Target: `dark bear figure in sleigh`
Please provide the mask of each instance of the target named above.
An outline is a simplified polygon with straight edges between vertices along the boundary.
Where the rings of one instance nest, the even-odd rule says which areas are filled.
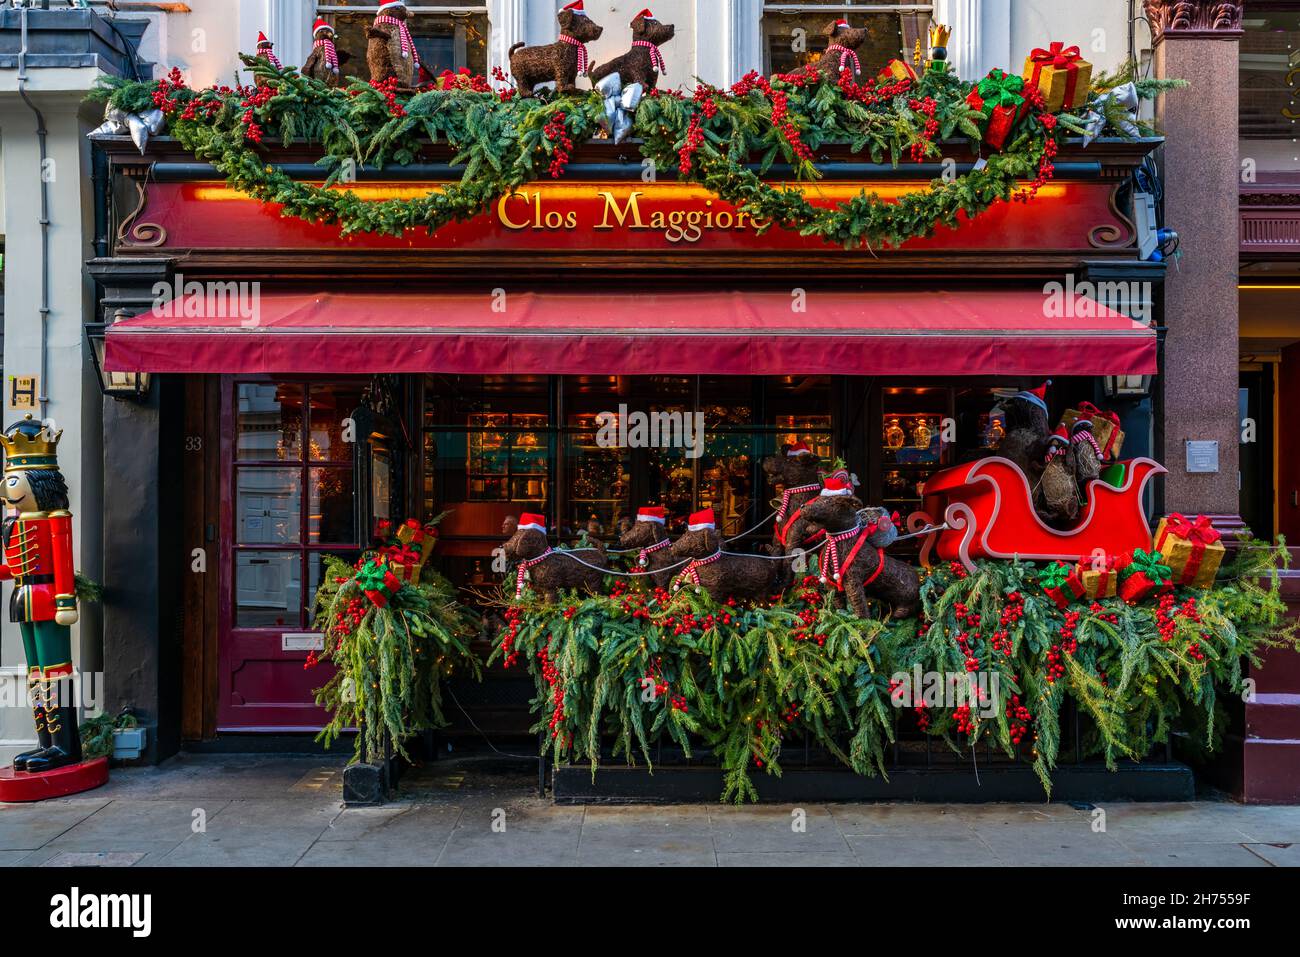
[[[575,590],[594,595],[603,593],[604,578],[610,562],[603,548],[557,551],[550,547],[544,516],[526,514],[519,517],[518,530],[503,546],[504,558],[515,568],[520,589],[529,582],[548,604],[558,602],[561,591]]]
[[[917,617],[921,609],[919,576],[913,567],[885,555],[885,549],[898,538],[898,530],[892,516],[883,509],[865,508],[860,500],[851,494],[851,485],[833,477],[827,480],[825,492],[804,508],[804,517],[811,528],[824,530],[828,536],[821,558],[822,578],[832,588],[835,601],[841,608],[845,598],[856,616],[866,618],[868,597],[878,599],[890,609],[890,618],[897,620]]]

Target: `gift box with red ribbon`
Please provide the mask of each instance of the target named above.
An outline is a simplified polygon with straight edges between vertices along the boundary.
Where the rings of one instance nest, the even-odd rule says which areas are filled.
[[[1077,572],[1083,583],[1086,597],[1092,601],[1115,597],[1118,593],[1119,577],[1117,560],[1112,556],[1098,557],[1080,562]]]
[[[1077,108],[1086,103],[1091,87],[1093,64],[1083,59],[1078,46],[1067,46],[1060,42],[1052,42],[1047,49],[1035,48],[1025,62],[1024,79],[1029,88],[1036,88],[1042,93],[1047,111],[1054,113]]]
[[[1172,571],[1168,566],[1161,563],[1159,553],[1136,549],[1120,569],[1119,597],[1130,603],[1145,600],[1167,585],[1171,581]]]
[[[1180,585],[1206,589],[1212,586],[1226,553],[1220,532],[1214,528],[1206,516],[1198,516],[1194,521],[1176,513],[1160,521],[1155,540],[1157,550],[1172,572],[1173,580]]]
[[[1104,461],[1115,461],[1122,452],[1125,435],[1120,426],[1120,419],[1116,413],[1100,409],[1089,402],[1082,402],[1077,409],[1068,409],[1063,417],[1062,423],[1068,432],[1072,432],[1075,422],[1082,420],[1091,421],[1091,432],[1101,451]]]
[[[893,59],[888,62],[885,67],[881,69],[877,76],[878,81],[887,83],[907,79],[917,82],[919,78],[916,70],[912,65],[901,59]]]
[[[1039,574],[1039,583],[1043,590],[1056,604],[1059,609],[1064,610],[1072,603],[1083,597],[1087,591],[1077,568],[1059,561]]]
[[[1016,124],[1027,115],[1030,106],[1024,96],[1024,81],[1022,77],[1008,74],[996,68],[987,77],[980,81],[967,97],[967,102],[970,107],[985,114],[988,118],[984,126],[984,141],[995,149],[1002,149],[1006,144]]]

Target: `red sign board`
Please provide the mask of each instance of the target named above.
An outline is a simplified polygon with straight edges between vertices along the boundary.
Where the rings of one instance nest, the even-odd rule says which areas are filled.
[[[416,229],[400,237],[365,234],[341,235],[339,228],[282,216],[278,205],[262,203],[216,182],[151,183],[145,205],[125,232],[119,250],[319,250],[324,247],[364,250],[395,249],[488,252],[525,251],[691,253],[828,250],[825,242],[761,222],[695,185],[592,182],[532,183],[497,201],[490,210],[468,222],[449,224],[432,235]],[[1114,244],[1115,237],[1131,237],[1131,227],[1110,207],[1114,183],[1087,181],[1048,184],[1031,203],[999,202],[974,220],[963,219],[957,229],[940,227],[933,237],[907,242],[904,250],[1084,251]],[[857,183],[837,182],[801,186],[812,203],[829,206],[851,199],[865,189],[888,201],[928,187],[922,182]],[[377,200],[421,196],[439,184],[366,184],[350,187],[364,199]],[[864,248],[848,255],[873,255]]]

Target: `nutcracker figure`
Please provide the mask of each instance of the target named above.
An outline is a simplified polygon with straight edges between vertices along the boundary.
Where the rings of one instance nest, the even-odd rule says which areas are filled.
[[[79,620],[72,552],[72,524],[67,485],[57,465],[57,446],[62,432],[52,434],[29,413],[24,420],[6,429],[0,439],[5,454],[3,478],[0,487],[4,516],[0,531],[0,580],[13,579],[14,587],[10,602],[10,620],[19,624],[27,665],[28,683],[39,745],[38,749],[19,755],[14,762],[14,771],[39,773],[81,762],[81,749],[72,684],[71,626]]]

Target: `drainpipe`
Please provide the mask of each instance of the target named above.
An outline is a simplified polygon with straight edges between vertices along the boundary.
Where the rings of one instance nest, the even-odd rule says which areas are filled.
[[[41,245],[40,366],[39,400],[41,420],[47,420],[48,393],[48,329],[50,309],[49,256],[49,185],[46,179],[47,141],[47,129],[43,115],[27,94],[26,57],[28,50],[28,7],[20,7],[21,29],[21,47],[18,57],[18,69],[17,84],[20,96],[36,118],[36,133],[39,147],[40,165],[39,169],[41,208],[39,223],[41,231]]]

